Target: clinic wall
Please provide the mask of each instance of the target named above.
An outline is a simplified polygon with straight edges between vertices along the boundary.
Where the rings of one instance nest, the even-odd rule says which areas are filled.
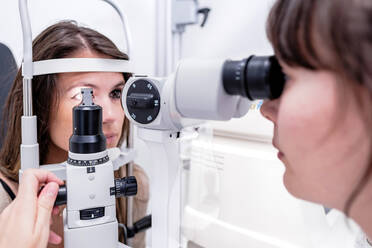
[[[104,34],[114,41],[121,50],[126,51],[126,46],[119,17],[116,13],[108,4],[98,0],[28,0],[30,15],[34,37],[48,26],[60,20],[75,20]],[[118,0],[117,2],[124,12],[128,19],[132,35],[132,54],[131,58],[136,62],[136,71],[139,73],[154,74],[155,38],[155,1],[151,0],[138,0],[134,1],[126,0]],[[21,25],[18,10],[18,0],[1,0],[0,5],[0,42],[4,43],[10,47],[19,65],[22,60],[22,38]]]
[[[197,26],[192,26],[188,27],[183,39],[183,57],[204,58],[229,58],[234,59],[247,57],[252,54],[261,55],[269,55],[273,53],[271,46],[266,38],[265,26],[268,13],[274,1],[272,0],[232,0],[228,1],[218,0],[199,0],[200,7],[210,7],[211,11],[207,22],[204,28]]]

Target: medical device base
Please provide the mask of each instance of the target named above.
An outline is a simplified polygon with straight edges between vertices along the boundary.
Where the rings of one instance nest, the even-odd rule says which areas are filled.
[[[97,225],[89,227],[68,229],[66,224],[64,230],[64,247],[67,248],[85,247],[98,248],[110,247],[125,248],[129,247],[117,241],[118,229],[118,225],[117,221],[112,221],[114,222],[106,223],[101,225]],[[66,210],[64,210],[63,217],[65,223],[66,221]],[[81,237],[89,237],[84,239]]]
[[[157,203],[152,205],[152,247],[156,248],[165,247],[180,247],[180,198],[181,190],[180,169],[179,148],[179,141],[177,132],[143,129],[145,128],[138,128],[138,137],[144,141],[149,149],[151,154],[156,154],[156,158],[152,164],[151,191],[151,201]]]

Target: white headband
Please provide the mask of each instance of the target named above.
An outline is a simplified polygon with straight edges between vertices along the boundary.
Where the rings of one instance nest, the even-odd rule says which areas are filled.
[[[49,74],[71,72],[122,72],[133,73],[134,69],[133,62],[126,60],[114,59],[92,58],[65,58],[61,59],[54,59],[38,61],[33,62],[33,76]],[[22,74],[23,76],[23,69]]]

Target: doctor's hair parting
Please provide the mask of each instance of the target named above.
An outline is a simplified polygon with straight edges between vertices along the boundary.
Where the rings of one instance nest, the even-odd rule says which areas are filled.
[[[324,70],[334,72],[338,77],[340,82],[351,82],[366,86],[372,94],[372,0],[337,0],[333,1],[311,0],[302,1],[294,0],[277,0],[271,10],[266,25],[268,37],[273,46],[276,55],[280,61],[291,67],[299,67],[311,70]],[[369,181],[372,180],[372,156],[370,156],[369,164],[348,199],[343,210],[349,215],[353,203]]]

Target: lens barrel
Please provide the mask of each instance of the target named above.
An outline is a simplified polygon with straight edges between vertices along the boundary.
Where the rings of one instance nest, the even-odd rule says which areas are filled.
[[[223,67],[223,84],[226,92],[231,95],[238,95],[251,99],[249,100],[268,99],[274,99],[280,97],[284,87],[285,79],[282,69],[275,56],[252,56],[247,59],[239,61],[234,61],[230,60],[226,61]]]
[[[70,151],[74,153],[84,154],[101,152],[106,150],[106,139],[102,131],[102,109],[99,105],[95,105],[92,100],[93,96],[92,97],[93,91],[90,89],[82,89],[83,100],[80,105],[73,107],[73,133],[69,141],[69,146]]]

